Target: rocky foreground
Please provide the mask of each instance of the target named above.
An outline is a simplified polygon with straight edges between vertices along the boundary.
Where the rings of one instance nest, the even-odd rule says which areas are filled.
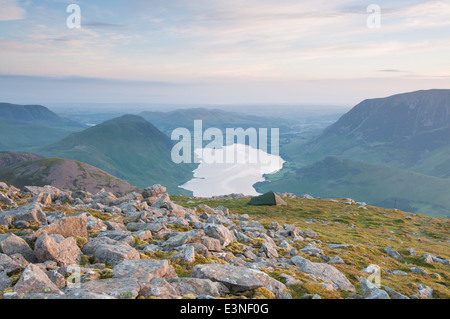
[[[142,298],[185,299],[239,298],[292,299],[292,291],[303,285],[316,284],[318,293],[303,294],[302,298],[327,298],[319,292],[332,292],[334,297],[346,298],[387,299],[434,298],[433,289],[422,282],[413,283],[415,293],[406,296],[387,286],[377,286],[366,279],[380,271],[374,265],[358,270],[358,283],[340,268],[345,262],[339,253],[344,246],[321,242],[319,233],[289,224],[280,225],[277,221],[265,226],[245,214],[234,214],[224,207],[211,208],[204,204],[191,208],[182,207],[171,200],[164,187],[157,185],[147,188],[141,193],[134,192],[122,197],[103,191],[93,195],[84,191],[69,192],[52,187],[25,187],[23,191],[0,182],[0,297],[7,299],[87,299]],[[433,263],[450,269],[450,260],[427,253],[423,258],[424,263]],[[391,247],[385,247],[386,258],[398,259],[403,257]],[[409,272],[421,276],[430,275],[422,267],[411,265]],[[325,245],[337,253],[328,256],[322,248]],[[448,289],[448,279],[444,278],[439,285]],[[408,276],[406,272],[399,270],[389,274]]]

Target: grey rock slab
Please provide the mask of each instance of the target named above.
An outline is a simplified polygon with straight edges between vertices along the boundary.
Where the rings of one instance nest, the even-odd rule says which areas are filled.
[[[81,251],[77,245],[76,241],[73,237],[65,238],[60,235],[50,235],[44,234],[37,239],[35,245],[35,254],[39,262],[51,261],[55,261],[59,266],[69,266],[75,264],[79,264],[81,261],[82,255]]]
[[[174,268],[170,264],[168,260],[160,260],[142,259],[140,260],[132,260],[124,261],[120,263],[113,268],[114,278],[124,278],[128,277],[135,278],[139,280],[139,282],[148,282],[152,279],[156,277],[163,278],[170,278],[177,277]]]
[[[10,233],[5,235],[0,235],[0,253],[2,253],[10,256],[16,254],[20,254],[29,262],[36,262],[36,258],[33,251],[24,239],[21,238],[14,234]]]
[[[385,250],[386,254],[396,259],[400,259],[403,257],[400,254],[391,247],[386,247]]]
[[[124,278],[114,278],[94,280],[83,283],[78,287],[72,287],[64,289],[64,292],[67,294],[72,295],[78,292],[88,293],[92,294],[107,295],[119,299],[135,299],[139,294],[141,288],[137,280],[129,277]]]
[[[43,270],[37,265],[33,264],[29,264],[25,269],[16,285],[14,286],[13,291],[19,294],[44,293],[51,293],[62,294],[59,288],[51,281]]]
[[[299,256],[294,256],[291,260],[299,269],[301,272],[309,274],[321,279],[332,284],[335,289],[341,289],[351,291],[356,291],[355,287],[351,283],[346,277],[346,276],[339,271],[334,266],[322,263],[315,263],[308,260]]]
[[[192,278],[173,278],[167,280],[175,289],[180,296],[191,294],[196,295],[194,296],[208,295],[216,297],[229,292],[228,288],[224,285],[218,282],[214,282],[208,279]]]
[[[366,278],[362,277],[360,278],[360,282],[362,289],[362,295],[364,299],[390,299],[390,298],[387,292],[378,288],[367,280]]]
[[[268,287],[268,289],[281,289],[284,285],[262,272],[250,268],[219,264],[206,264],[202,265],[196,265],[192,272],[191,277],[196,278],[209,279],[213,281],[222,283],[229,289],[232,291],[240,292],[254,289],[262,287]],[[275,281],[281,285],[276,284]]]

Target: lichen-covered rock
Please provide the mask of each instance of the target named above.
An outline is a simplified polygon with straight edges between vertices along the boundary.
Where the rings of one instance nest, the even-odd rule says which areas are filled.
[[[26,241],[19,237],[14,234],[10,233],[5,235],[0,235],[0,252],[9,256],[16,254],[20,254],[29,262],[36,262],[36,258],[34,253]]]
[[[47,226],[40,229],[36,232],[34,237],[36,238],[43,234],[51,235],[52,234],[56,235],[60,235],[66,238],[75,236],[82,237],[88,237],[87,226],[87,220],[83,217],[74,216],[72,217],[66,217],[59,220]]]
[[[400,259],[403,257],[400,254],[391,247],[386,247],[385,250],[386,254],[396,259]]]
[[[8,205],[13,205],[14,203],[14,201],[7,196],[2,193],[0,193],[0,203],[2,203]]]
[[[204,279],[209,279],[216,282],[219,282],[226,286],[231,291],[241,292],[256,289],[264,286],[270,290],[284,290],[285,288],[284,284],[275,280],[264,273],[250,268],[218,264],[204,264],[195,266],[190,277]]]
[[[127,244],[123,242],[116,241],[107,237],[101,237],[89,240],[87,244],[83,246],[82,251],[85,254],[94,256],[95,260],[98,262],[115,265],[127,260],[133,260],[140,259],[140,255],[138,251],[132,247]]]
[[[79,248],[76,241],[73,237],[65,238],[61,235],[50,235],[44,234],[38,238],[35,244],[35,254],[39,262],[51,261],[55,261],[59,266],[67,266],[80,263],[82,256],[81,250]]]
[[[174,269],[170,264],[168,260],[162,260],[142,259],[140,260],[132,260],[124,261],[116,265],[113,270],[114,274],[114,278],[122,278],[129,277],[138,279],[140,283],[144,282],[148,282],[152,279],[156,277],[163,278],[172,278],[177,277],[176,273]]]
[[[236,241],[236,238],[234,234],[224,226],[223,225],[211,224],[204,224],[204,228],[205,235],[219,240],[223,248],[224,248],[234,241]]]
[[[6,272],[1,272],[0,270],[0,292],[1,292],[7,288],[11,287],[12,283],[8,276],[7,277]]]
[[[365,278],[361,276],[360,281],[360,282],[362,290],[362,295],[364,299],[390,299],[390,298],[387,292],[378,288],[370,282]]]
[[[68,287],[63,290],[66,294],[73,295],[78,293],[87,294],[107,295],[113,297],[117,299],[134,299],[138,296],[141,289],[137,279],[127,277],[125,278],[113,278],[96,280],[88,281],[79,285],[79,287]]]
[[[338,270],[333,266],[327,264],[321,263],[315,263],[308,260],[299,256],[294,256],[291,260],[299,269],[300,271],[314,276],[332,284],[335,289],[341,289],[351,291],[356,291],[355,288],[347,278]]]
[[[59,288],[51,281],[43,270],[38,266],[34,264],[29,264],[22,274],[19,280],[14,287],[13,291],[18,294],[46,293],[51,293],[62,294]]]
[[[201,242],[201,238],[204,236],[204,232],[201,230],[190,230],[192,231],[184,232],[180,232],[174,236],[170,237],[170,238],[161,244],[168,249],[172,249],[179,246],[190,243],[199,243]]]
[[[229,293],[228,287],[219,282],[214,282],[208,279],[192,278],[174,278],[166,280],[175,288],[178,294],[182,296],[191,294],[195,296],[210,295],[208,296],[217,297],[223,294]]]
[[[5,273],[6,275],[10,275],[14,273],[23,268],[24,265],[16,260],[5,254],[0,253],[0,273]],[[14,255],[12,256],[16,256],[18,255]]]
[[[33,203],[20,206],[6,211],[0,214],[0,215],[8,215],[12,217],[16,221],[34,222],[40,225],[47,225],[47,219],[45,213],[43,212],[39,203],[33,202]]]
[[[264,256],[268,258],[279,258],[278,253],[275,246],[269,242],[268,241],[264,241],[259,251],[259,254]]]
[[[154,278],[148,283],[143,285],[143,286],[139,294],[145,297],[155,297],[165,299],[180,299],[181,297],[175,288],[163,278]]]

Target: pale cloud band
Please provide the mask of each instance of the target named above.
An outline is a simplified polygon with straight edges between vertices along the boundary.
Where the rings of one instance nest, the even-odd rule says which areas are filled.
[[[354,100],[356,93],[351,93],[357,84],[360,97],[379,91],[380,96],[437,84],[429,79],[448,79],[450,75],[448,60],[450,53],[450,5],[449,1],[423,0],[372,1],[381,7],[382,28],[374,29],[367,28],[367,4],[357,0],[326,1],[322,0],[206,0],[174,1],[120,0],[75,1],[55,0],[22,2],[10,0],[0,0],[2,31],[0,35],[0,74],[67,77],[73,76],[146,82],[186,83],[186,89],[170,87],[166,96],[135,92],[131,98],[151,98],[168,101],[175,99],[190,101],[237,101],[303,101],[310,92],[317,92],[307,100],[314,100],[316,96],[325,102],[347,103]],[[65,8],[68,2],[77,2],[82,8],[82,28],[70,31],[65,24],[67,16]],[[318,93],[327,88],[331,91],[335,90],[338,101],[329,94]],[[395,83],[389,89],[380,83]],[[351,98],[341,97],[344,90]],[[351,88],[343,87],[343,83],[351,83]],[[197,92],[191,85],[198,85]]]
[[[21,7],[18,0],[0,0],[0,21],[7,21],[20,20],[25,19],[26,15],[26,11]]]

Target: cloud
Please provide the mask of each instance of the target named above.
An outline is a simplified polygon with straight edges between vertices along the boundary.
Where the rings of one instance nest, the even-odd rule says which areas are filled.
[[[24,19],[26,15],[26,11],[21,7],[18,0],[0,0],[0,21],[6,21],[19,20]]]
[[[126,25],[122,24],[107,23],[101,22],[90,22],[88,23],[83,23],[82,25],[83,27],[98,28],[122,28],[127,27]]]

